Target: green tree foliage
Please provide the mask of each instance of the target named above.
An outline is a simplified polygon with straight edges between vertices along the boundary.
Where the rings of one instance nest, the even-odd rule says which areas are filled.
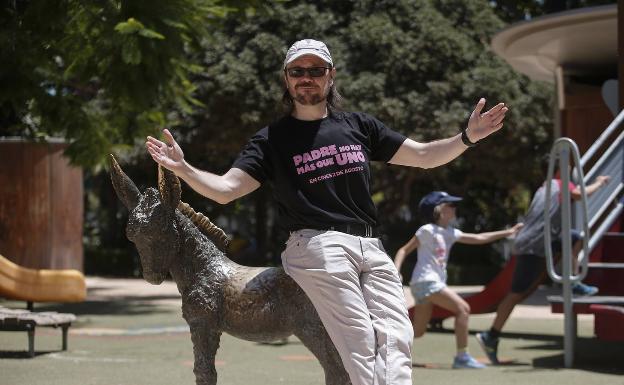
[[[194,97],[196,86],[191,79],[201,72],[202,41],[212,39],[212,32],[220,27],[224,16],[231,14],[243,16],[265,6],[258,0],[143,0],[83,1],[9,0],[0,7],[0,136],[20,136],[34,140],[44,140],[49,136],[65,138],[70,144],[67,153],[73,162],[85,167],[85,213],[84,230],[86,271],[92,273],[137,274],[138,261],[127,256],[136,252],[124,235],[126,210],[122,208],[111,187],[107,173],[97,168],[110,152],[142,155],[133,157],[125,156],[124,160],[134,163],[132,167],[126,163],[130,172],[136,173],[139,186],[153,185],[155,180],[155,165],[146,157],[141,145],[145,135],[158,133],[160,127],[171,124],[201,105]]]
[[[202,69],[194,63],[201,41],[209,38],[215,23],[244,2],[229,0],[136,0],[130,1],[16,0],[5,2],[0,12],[0,135],[18,135],[33,138],[60,136],[71,142],[67,152],[73,162],[86,166],[96,165],[117,144],[133,144],[136,137],[143,137],[177,118],[171,111],[189,112],[200,103],[193,97],[195,86],[188,77]]]
[[[205,71],[197,82],[199,99],[206,105],[204,112],[178,129],[179,135],[188,139],[184,148],[195,163],[209,170],[225,171],[251,134],[280,115],[279,101],[284,90],[281,69],[284,55],[289,45],[296,40],[310,37],[322,40],[328,44],[337,66],[337,85],[346,99],[346,109],[363,111],[373,114],[390,126],[419,141],[426,141],[455,134],[466,124],[468,115],[480,97],[488,98],[488,107],[499,101],[506,102],[510,109],[504,129],[447,166],[431,170],[380,165],[374,172],[374,188],[383,227],[392,237],[385,238],[391,252],[410,236],[420,223],[416,208],[419,199],[429,190],[440,189],[464,196],[465,200],[459,211],[467,229],[486,230],[513,223],[527,206],[530,193],[541,177],[541,159],[548,149],[552,131],[551,86],[534,82],[516,73],[490,50],[490,37],[505,26],[489,2],[481,0],[392,0],[328,1],[314,2],[293,1],[273,6],[270,13],[244,19],[229,19],[213,40],[205,42]],[[247,218],[253,219],[254,207],[249,200],[235,206],[246,208]],[[281,244],[275,243],[269,251],[278,255]]]

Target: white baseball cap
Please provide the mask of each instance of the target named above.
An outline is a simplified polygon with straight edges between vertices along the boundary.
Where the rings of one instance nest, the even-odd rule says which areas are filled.
[[[319,57],[333,67],[333,62],[329,51],[327,47],[323,42],[311,39],[306,39],[295,42],[287,52],[284,62],[284,68],[286,68],[287,64],[304,55],[313,55]]]

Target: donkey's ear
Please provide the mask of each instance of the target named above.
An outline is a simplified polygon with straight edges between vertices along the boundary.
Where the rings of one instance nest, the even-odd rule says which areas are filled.
[[[178,177],[171,171],[159,165],[158,170],[158,185],[162,203],[172,211],[176,210],[181,198],[181,186]]]
[[[130,212],[137,206],[140,197],[140,193],[133,181],[124,173],[112,154],[110,154],[109,161],[111,169],[111,180],[118,197]]]

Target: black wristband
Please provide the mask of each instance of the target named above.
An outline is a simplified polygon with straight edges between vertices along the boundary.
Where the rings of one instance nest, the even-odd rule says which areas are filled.
[[[472,142],[468,137],[466,131],[466,129],[463,129],[461,133],[461,137],[463,144],[469,147],[473,147],[477,146],[478,142]]]

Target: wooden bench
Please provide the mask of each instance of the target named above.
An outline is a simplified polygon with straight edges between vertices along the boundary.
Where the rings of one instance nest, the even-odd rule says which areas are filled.
[[[35,353],[34,346],[35,329],[37,326],[42,327],[47,327],[62,328],[62,351],[67,350],[67,338],[68,330],[72,322],[76,320],[76,316],[68,313],[46,312],[31,312],[27,310],[17,309],[11,309],[0,306],[0,331],[24,331],[28,332],[29,347],[28,352],[29,357],[34,357]]]

